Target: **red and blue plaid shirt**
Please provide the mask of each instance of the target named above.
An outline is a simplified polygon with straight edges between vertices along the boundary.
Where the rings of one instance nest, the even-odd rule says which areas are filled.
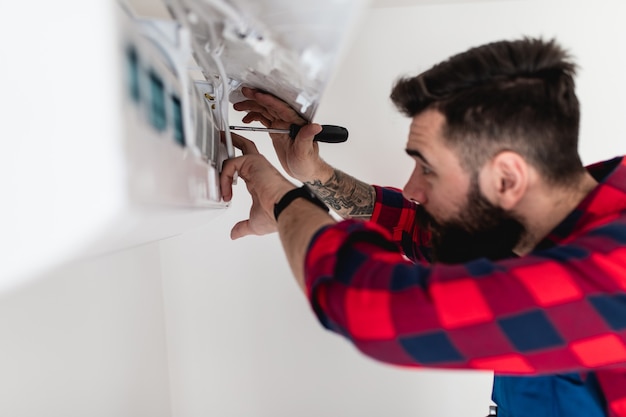
[[[346,337],[363,353],[382,362],[404,366],[492,370],[499,374],[526,375],[595,371],[607,400],[610,416],[626,416],[626,158],[619,158],[588,167],[599,184],[530,255],[498,261],[479,259],[459,265],[428,264],[428,233],[416,225],[416,205],[405,200],[398,190],[376,187],[377,199],[371,222],[348,220],[319,230],[310,244],[305,263],[305,281],[312,308],[325,327]]]

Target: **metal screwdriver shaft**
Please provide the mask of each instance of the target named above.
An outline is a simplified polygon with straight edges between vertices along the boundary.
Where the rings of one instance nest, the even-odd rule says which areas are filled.
[[[314,140],[319,142],[334,143],[338,143],[345,142],[348,137],[348,130],[344,127],[333,125],[322,125],[322,131],[315,136]],[[230,130],[251,131],[257,131],[271,133],[275,133],[288,134],[291,139],[294,139],[301,128],[301,126],[294,124],[292,124],[289,129],[279,129],[243,126],[230,126]]]

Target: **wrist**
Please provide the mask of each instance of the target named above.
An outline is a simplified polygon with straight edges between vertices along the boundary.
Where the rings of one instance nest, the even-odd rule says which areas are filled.
[[[285,193],[274,206],[274,210],[273,211],[275,220],[278,221],[278,219],[283,210],[287,208],[295,199],[303,199],[320,208],[328,212],[329,210],[327,206],[315,195],[309,187],[306,184],[301,187],[292,189]]]
[[[295,186],[292,182],[287,185],[286,183],[283,187],[277,188],[271,201],[270,209],[273,213],[274,206],[289,192],[298,188],[296,184]]]
[[[299,179],[302,183],[312,184],[318,182],[324,184],[330,180],[334,174],[334,168],[321,159],[320,163],[317,169],[310,175],[306,178]]]

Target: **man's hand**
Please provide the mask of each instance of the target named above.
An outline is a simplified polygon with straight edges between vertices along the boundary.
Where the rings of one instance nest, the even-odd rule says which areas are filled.
[[[236,172],[244,180],[252,198],[252,205],[249,219],[237,223],[231,231],[231,238],[235,239],[248,235],[261,235],[279,231],[281,241],[291,268],[300,287],[305,291],[304,276],[304,262],[308,246],[313,236],[321,227],[336,223],[326,211],[304,199],[296,199],[285,208],[280,216],[280,226],[275,220],[273,212],[275,204],[289,191],[296,187],[279,173],[280,172],[259,153],[254,143],[238,135],[232,134],[233,145],[242,150],[243,156],[227,160],[223,165],[220,181],[222,196],[225,201],[230,201],[232,197],[232,183]]]
[[[324,182],[332,176],[334,170],[320,158],[318,144],[312,138],[321,131],[321,126],[317,124],[306,125],[307,121],[303,118],[285,102],[270,94],[253,89],[244,87],[241,91],[248,100],[234,104],[234,109],[249,112],[242,120],[243,123],[250,123],[257,120],[267,128],[289,129],[290,124],[303,125],[296,138],[292,139],[286,134],[270,134],[280,163],[287,174],[303,182],[312,182],[316,180]]]
[[[225,161],[220,178],[223,201],[230,201],[232,197],[232,184],[236,171],[245,182],[253,200],[249,219],[237,223],[231,231],[231,238],[235,239],[249,235],[262,235],[274,232],[278,229],[273,214],[274,204],[279,201],[281,197],[295,186],[282,176],[278,170],[268,162],[265,157],[260,154],[254,143],[236,134],[232,134],[233,146],[242,150],[243,156]]]

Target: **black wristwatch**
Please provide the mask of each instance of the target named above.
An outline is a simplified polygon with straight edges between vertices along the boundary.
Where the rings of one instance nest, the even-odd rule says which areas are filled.
[[[328,212],[329,210],[327,206],[315,195],[309,187],[305,183],[302,187],[294,189],[286,193],[274,206],[274,216],[277,221],[281,212],[293,201],[298,198],[303,198],[307,200]]]

